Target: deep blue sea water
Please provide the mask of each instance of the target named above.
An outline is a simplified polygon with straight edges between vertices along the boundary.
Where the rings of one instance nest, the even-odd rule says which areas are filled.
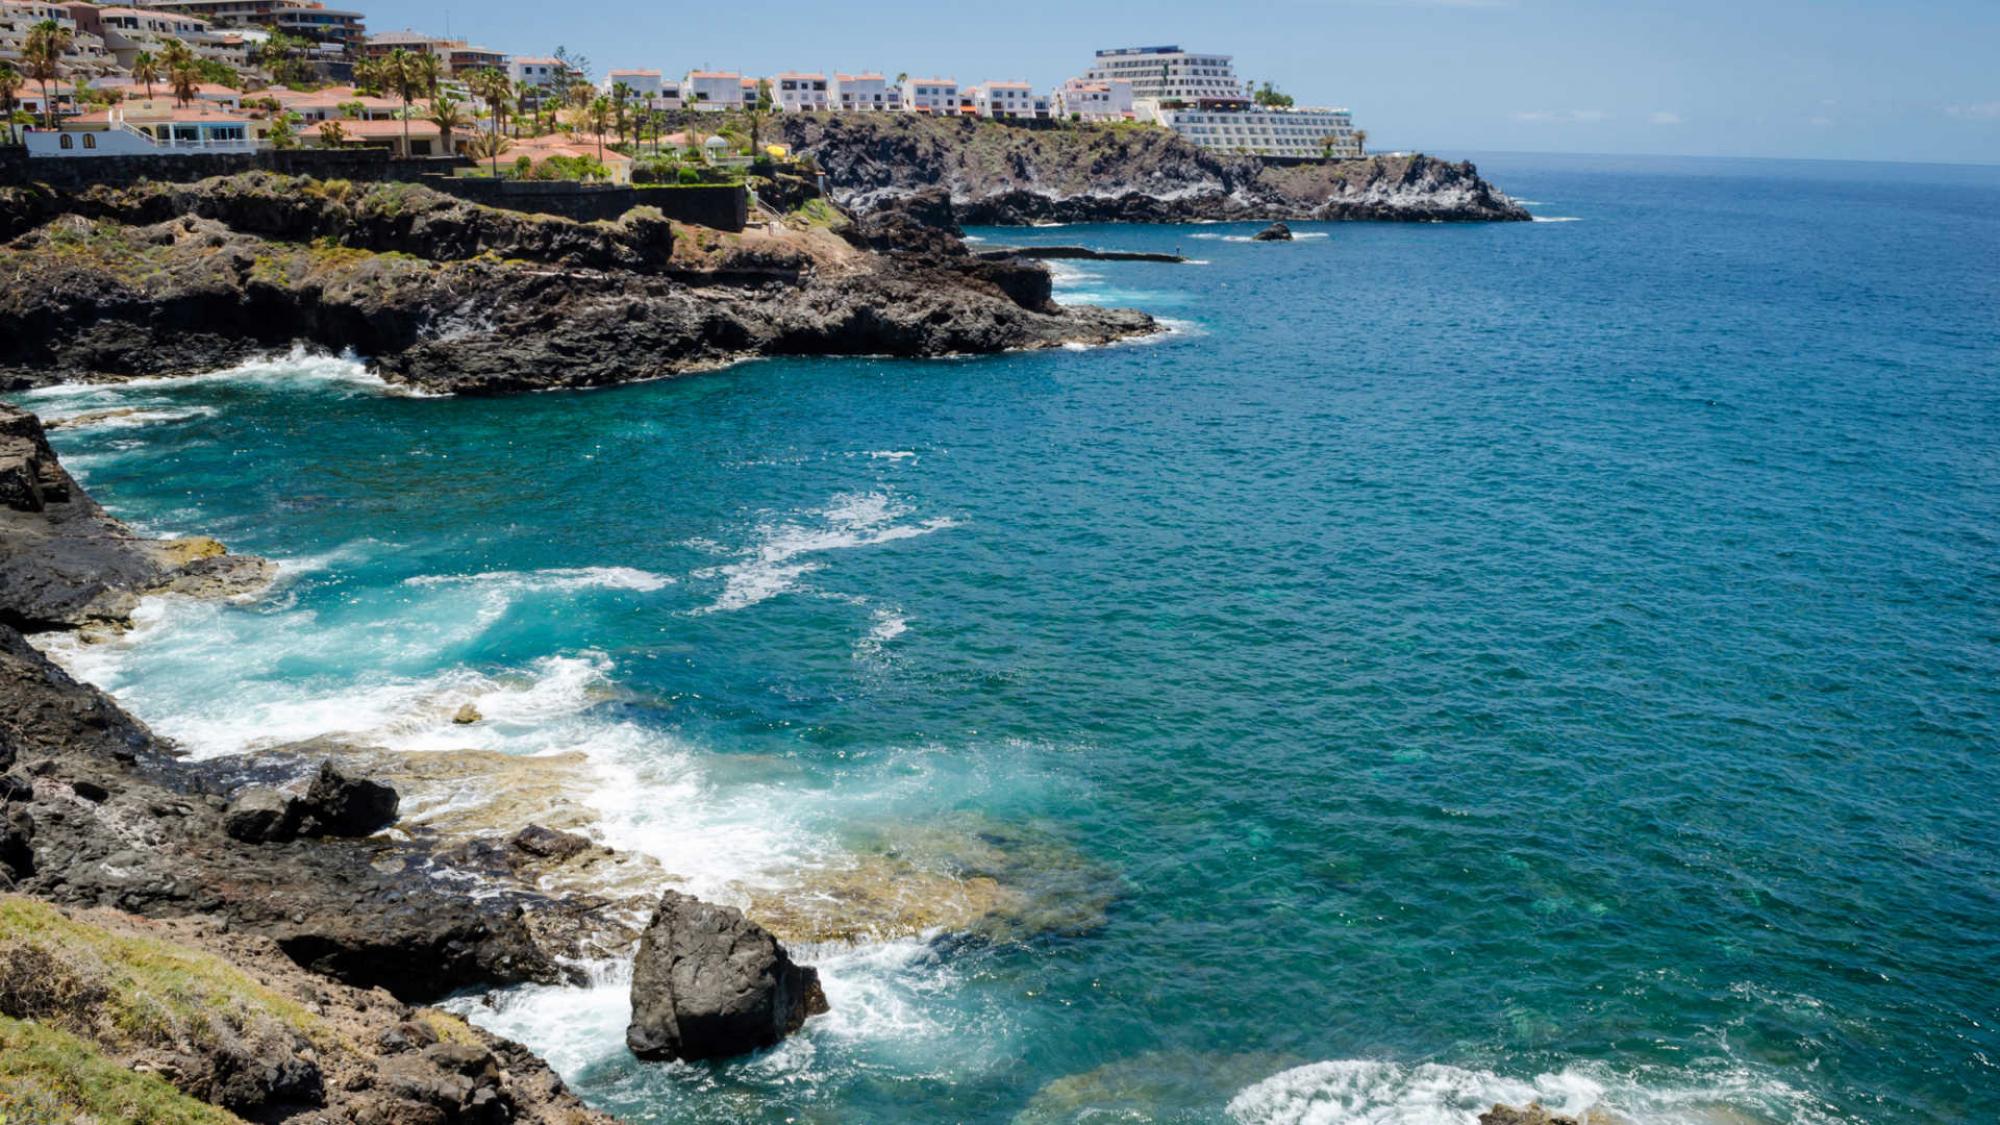
[[[208,533],[292,564],[283,588],[254,607],[157,606],[132,640],[63,654],[161,731],[208,755],[336,730],[397,747],[588,753],[597,831],[724,899],[889,853],[937,873],[968,875],[981,846],[1000,846],[1043,928],[812,947],[835,1008],[776,1051],[715,1067],[638,1065],[622,1053],[623,983],[610,965],[595,988],[521,990],[466,1009],[548,1053],[586,1098],[638,1120],[1465,1122],[1493,1099],[1613,1108],[1636,1121],[1994,1121],[2000,1109],[2000,169],[1494,155],[1482,169],[1550,222],[1487,226],[1305,225],[1296,244],[1248,244],[1249,225],[978,231],[984,238],[1187,251],[1200,265],[1086,263],[1062,272],[1065,298],[1140,306],[1176,323],[1160,342],[971,361],[766,361],[676,382],[481,402],[395,397],[340,360],[293,356],[199,380],[25,395],[47,415],[138,405],[148,412],[55,434],[67,461],[110,508],[149,530]],[[448,714],[470,698],[490,721],[455,729]]]

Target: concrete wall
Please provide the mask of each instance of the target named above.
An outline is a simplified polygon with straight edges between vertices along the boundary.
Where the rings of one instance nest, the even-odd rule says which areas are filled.
[[[731,231],[741,231],[748,219],[747,193],[740,186],[722,185],[639,187],[585,184],[568,181],[529,181],[428,177],[421,181],[427,186],[473,202],[504,209],[561,216],[582,221],[614,220],[635,206],[657,206],[669,219]]]

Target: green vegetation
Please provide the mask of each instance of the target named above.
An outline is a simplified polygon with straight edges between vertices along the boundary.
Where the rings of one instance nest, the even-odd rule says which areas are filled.
[[[1271,82],[1265,81],[1257,88],[1253,96],[1256,104],[1263,107],[1286,108],[1294,106],[1295,102],[1293,97],[1276,89]]]
[[[791,213],[802,221],[808,226],[837,231],[849,225],[849,221],[833,205],[823,198],[814,198],[806,201]]]
[[[156,1075],[134,1072],[100,1054],[85,1042],[65,1032],[36,1023],[0,1016],[0,1123],[7,1125],[42,1125],[137,1122],[153,1125],[240,1125],[240,1118],[183,1094]]]
[[[46,903],[15,896],[0,897],[0,1015],[53,1024],[112,1048],[208,1045],[242,1036],[246,1030],[276,1025],[323,1045],[333,1044],[332,1030],[318,1016],[216,957],[159,940],[120,934],[66,917]]]

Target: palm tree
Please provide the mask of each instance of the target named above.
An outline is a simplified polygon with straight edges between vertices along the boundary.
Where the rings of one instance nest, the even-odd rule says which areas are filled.
[[[9,62],[0,59],[0,117],[6,124],[9,143],[20,143],[14,121],[14,110],[17,94],[24,82],[22,74]]]
[[[133,80],[144,84],[147,99],[152,99],[154,83],[161,77],[161,68],[158,58],[151,52],[142,50],[136,54],[131,70],[131,76]]]
[[[492,176],[497,179],[498,175],[498,157],[511,147],[511,140],[494,132],[475,136],[470,143],[470,149],[473,157],[492,160]]]
[[[376,59],[364,59],[355,62],[352,68],[353,82],[358,94],[373,94],[381,92],[385,84],[381,61]]]
[[[1358,155],[1365,155],[1368,136],[1366,129],[1355,129],[1351,135]]]
[[[603,162],[603,132],[613,121],[613,112],[609,99],[600,96],[593,99],[585,109],[585,121],[596,136],[599,164]]]
[[[395,48],[383,62],[381,73],[386,85],[402,100],[403,108],[401,114],[403,139],[402,156],[407,159],[410,155],[410,144],[408,126],[411,107],[419,88],[420,76],[411,54],[402,48]]]
[[[455,130],[468,128],[472,123],[463,111],[459,100],[448,94],[439,94],[431,103],[428,120],[437,126],[440,132],[441,144],[445,155],[453,155],[452,135]]]
[[[620,81],[613,84],[611,94],[613,103],[615,135],[622,141],[625,135],[628,103],[632,95],[632,89],[627,83]]]
[[[340,119],[327,119],[319,124],[318,130],[322,148],[339,148],[344,145],[346,138],[345,127]]]
[[[183,42],[177,39],[169,39],[163,49],[162,59],[165,66],[167,79],[175,94],[178,104],[184,106],[194,100],[200,83],[200,74],[197,60],[192,50]]]
[[[426,51],[407,55],[407,64],[413,68],[420,90],[425,96],[434,99],[438,96],[439,86],[442,75],[442,62],[436,54]]]
[[[45,121],[48,128],[55,129],[55,111],[54,102],[50,95],[50,84],[60,79],[62,58],[73,47],[74,32],[49,18],[32,25],[22,50],[22,55],[27,77],[41,85]]]

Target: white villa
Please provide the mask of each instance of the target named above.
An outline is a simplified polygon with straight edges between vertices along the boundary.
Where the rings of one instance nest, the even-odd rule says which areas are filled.
[[[1051,99],[1046,95],[1037,94],[1027,81],[994,81],[972,86],[965,91],[965,96],[979,116],[995,119],[1048,119],[1051,115]]]
[[[1054,115],[1063,119],[1093,122],[1131,120],[1134,116],[1134,97],[1131,82],[1125,78],[1100,81],[1071,78],[1054,92],[1052,99]]]
[[[829,107],[839,112],[886,111],[901,109],[900,93],[890,87],[883,74],[878,73],[844,74],[836,73],[830,90]]]
[[[958,84],[955,80],[940,78],[909,78],[904,81],[901,88],[901,106],[906,111],[936,114],[957,115],[960,107]]]
[[[682,86],[684,103],[701,111],[718,111],[743,108],[746,81],[754,95],[754,80],[747,80],[737,72],[696,70],[688,72]]]
[[[103,109],[65,119],[59,130],[34,130],[25,134],[30,157],[70,157],[148,155],[203,152],[250,152],[261,148],[271,122],[207,103],[180,107],[170,98],[131,100]]]
[[[782,112],[822,112],[828,110],[830,104],[828,79],[822,73],[784,72],[773,76],[769,80],[776,108]]]
[[[684,105],[681,82],[676,79],[666,79],[658,69],[615,69],[608,71],[601,88],[607,94],[614,92],[621,82],[635,97],[650,109],[679,109]]]

